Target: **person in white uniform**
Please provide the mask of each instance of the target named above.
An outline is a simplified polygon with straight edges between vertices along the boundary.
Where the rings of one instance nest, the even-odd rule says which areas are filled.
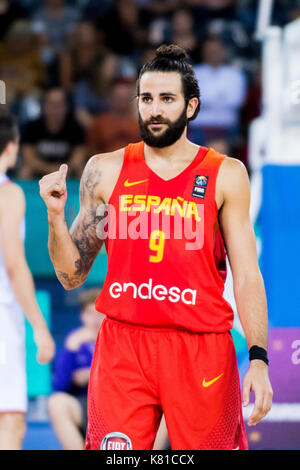
[[[55,344],[36,301],[34,283],[24,255],[24,228],[25,200],[23,191],[19,186],[11,181],[6,175],[7,170],[15,166],[19,144],[19,137],[17,125],[13,116],[6,112],[0,114],[0,450],[20,450],[25,432],[25,414],[27,410],[27,395],[25,361],[25,341],[24,314],[33,327],[35,340],[38,350],[37,360],[42,364],[49,362],[53,358],[55,351]]]

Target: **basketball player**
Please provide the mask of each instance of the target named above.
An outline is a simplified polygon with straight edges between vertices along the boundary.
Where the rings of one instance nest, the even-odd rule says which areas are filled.
[[[94,156],[90,159],[81,178],[80,193],[80,211],[69,231],[64,218],[64,208],[67,197],[66,184],[67,165],[62,165],[59,171],[46,176],[40,182],[40,193],[47,206],[49,221],[49,252],[59,280],[66,289],[73,289],[84,282],[105,238],[108,257],[108,270],[103,288],[96,302],[96,308],[107,316],[102,324],[94,352],[89,385],[87,449],[151,449],[163,412],[172,449],[248,449],[242,413],[242,403],[234,344],[230,333],[233,323],[233,310],[223,297],[226,268],[225,245],[233,274],[236,303],[249,348],[250,366],[243,383],[243,405],[248,405],[250,392],[255,392],[255,405],[248,422],[249,427],[256,424],[271,410],[272,390],[268,375],[267,342],[267,309],[265,291],[257,260],[254,234],[249,219],[249,181],[245,167],[237,160],[218,153],[210,148],[200,147],[187,140],[187,123],[198,115],[200,107],[198,82],[182,48],[172,45],[159,48],[154,59],[143,66],[137,82],[137,103],[142,141],[111,153]]]
[[[54,354],[54,343],[36,301],[33,280],[25,259],[23,238],[24,234],[24,223],[25,203],[23,191],[18,185],[10,181],[6,174],[7,170],[15,165],[18,149],[18,130],[14,119],[10,114],[4,113],[0,115],[0,449],[12,450],[20,450],[25,430],[25,422],[24,417],[27,407],[26,375],[25,366],[25,346],[24,313],[34,330],[34,338],[38,348],[38,361],[42,364],[49,362]]]

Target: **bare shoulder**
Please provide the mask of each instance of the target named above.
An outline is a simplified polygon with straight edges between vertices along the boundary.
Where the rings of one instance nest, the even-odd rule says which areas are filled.
[[[221,176],[227,177],[231,179],[240,178],[242,178],[246,176],[248,177],[248,173],[246,168],[245,166],[239,159],[226,156],[226,157],[221,165],[220,170]]]
[[[16,214],[20,214],[24,213],[25,209],[25,198],[23,190],[20,186],[13,182],[9,181],[10,182],[4,184],[0,186],[0,216],[6,209],[10,213]],[[9,201],[9,204],[6,202]]]
[[[7,196],[12,197],[15,201],[15,199],[19,202],[20,200],[24,200],[24,193],[21,187],[17,184],[11,181],[9,181],[6,183],[1,185],[0,188],[0,194],[3,196]]]
[[[86,166],[89,173],[95,172],[99,174],[104,173],[105,175],[118,172],[121,168],[123,163],[124,155],[124,147],[123,149],[119,149],[113,152],[98,154],[95,155],[90,158]]]
[[[106,202],[108,202],[109,198],[116,183],[122,167],[124,158],[124,148],[112,152],[100,154],[97,154],[91,157],[87,163],[81,178],[81,185],[89,191],[95,192]]]
[[[124,157],[124,154],[125,148],[122,148],[115,151],[106,153],[98,154],[95,155],[90,158],[91,164],[95,166],[101,166],[101,168],[118,166],[122,165]]]
[[[249,178],[247,170],[244,164],[238,159],[230,157],[226,157],[221,165],[219,172],[218,179],[218,183],[219,187],[225,196],[232,194],[248,192],[249,190]]]
[[[216,184],[216,202],[219,209],[221,208],[226,200],[235,199],[244,197],[249,198],[250,191],[250,187],[248,173],[246,168],[244,164],[238,159],[226,156],[221,165],[218,174]]]

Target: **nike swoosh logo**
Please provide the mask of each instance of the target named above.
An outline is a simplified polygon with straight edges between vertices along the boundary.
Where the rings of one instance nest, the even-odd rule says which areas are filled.
[[[210,386],[223,376],[223,373],[221,374],[210,381],[206,382],[205,378],[203,379],[202,386],[204,387],[208,387]]]
[[[135,185],[140,184],[144,182],[148,181],[148,179],[138,181],[130,182],[129,183],[128,179],[124,182],[124,186],[126,187],[130,187]]]

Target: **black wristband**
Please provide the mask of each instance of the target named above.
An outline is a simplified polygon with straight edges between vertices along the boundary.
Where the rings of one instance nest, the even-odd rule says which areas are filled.
[[[267,355],[267,351],[263,348],[255,345],[251,347],[249,351],[249,360],[257,360],[255,359],[261,360],[267,364],[268,365],[269,365],[269,361]]]

